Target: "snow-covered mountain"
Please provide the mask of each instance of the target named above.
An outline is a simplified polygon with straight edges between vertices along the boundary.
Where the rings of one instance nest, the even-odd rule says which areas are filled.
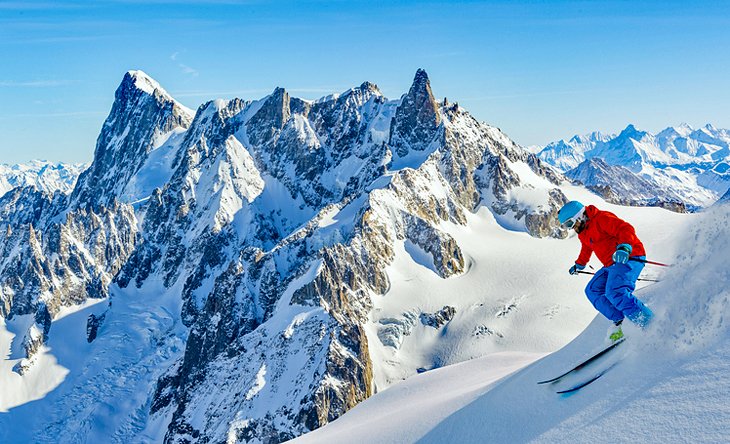
[[[616,137],[615,134],[605,135],[600,132],[595,132],[585,135],[575,135],[571,139],[554,142],[540,149],[537,153],[542,160],[554,166],[562,171],[567,171],[576,167],[586,159],[586,153],[596,148],[598,144],[604,143]]]
[[[538,385],[537,382],[557,376],[602,348],[609,322],[600,315],[570,344],[550,355],[524,353],[499,353],[419,375],[374,396],[331,424],[293,441],[297,443],[339,442],[422,443],[462,442],[606,442],[664,443],[669,442],[726,442],[730,416],[726,403],[730,393],[730,340],[728,292],[730,273],[726,267],[730,245],[730,205],[713,208],[703,214],[670,217],[661,224],[665,229],[680,219],[693,219],[692,225],[685,225],[676,245],[686,246],[670,256],[675,266],[661,276],[661,282],[640,288],[637,293],[654,309],[655,317],[645,332],[630,325],[624,326],[627,341],[597,361],[553,384]],[[603,376],[573,394],[560,395],[556,392],[589,380],[605,371]],[[650,209],[621,209],[633,220],[641,219]]]
[[[159,84],[141,71],[128,71],[116,92],[114,104],[98,139],[93,161],[69,195],[19,187],[0,199],[0,249],[0,345],[10,351],[0,368],[3,393],[0,438],[40,442],[113,441],[283,441],[329,423],[377,391],[407,376],[497,350],[524,346],[543,353],[564,344],[586,324],[590,310],[566,303],[566,291],[536,295],[527,286],[516,292],[491,265],[513,241],[529,246],[567,236],[556,224],[556,211],[566,200],[559,175],[492,126],[477,121],[458,105],[435,100],[427,74],[419,69],[409,91],[397,100],[386,99],[372,82],[316,101],[299,100],[280,87],[259,101],[213,100],[192,112],[175,101]],[[430,282],[437,293],[411,297],[413,279]],[[535,328],[523,332],[510,313],[523,310]],[[472,245],[469,232],[480,227],[492,234]],[[485,325],[481,318],[492,311],[504,313],[497,324]],[[439,340],[458,327],[465,334]],[[519,263],[532,263],[526,254]]]
[[[626,168],[619,165],[610,165],[598,156],[584,161],[576,167],[566,172],[565,175],[575,183],[583,185],[610,202],[622,205],[641,206],[658,206],[680,212],[687,212],[682,197],[670,189],[665,189],[650,176],[644,177],[636,175]]]
[[[537,154],[541,159],[565,172],[575,168],[586,160],[601,158],[607,165],[624,167],[641,178],[657,184],[656,197],[661,198],[666,195],[678,195],[688,208],[699,208],[709,206],[730,188],[730,177],[727,173],[730,156],[730,131],[708,125],[696,130],[685,124],[675,127],[670,127],[654,135],[629,125],[619,135],[604,137],[593,135],[581,137],[576,136],[568,141],[561,140],[548,145]],[[624,192],[618,201],[628,202],[635,198],[639,203],[643,198]],[[588,186],[603,186],[613,178],[607,175],[594,183],[583,183]]]
[[[0,197],[5,194],[13,188],[31,186],[48,194],[52,194],[57,190],[63,193],[68,194],[73,188],[80,173],[84,171],[89,165],[85,164],[53,163],[40,160],[35,160],[25,164],[7,165],[0,164]]]

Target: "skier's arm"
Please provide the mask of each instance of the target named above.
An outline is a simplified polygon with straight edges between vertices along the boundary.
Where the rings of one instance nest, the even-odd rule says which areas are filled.
[[[591,257],[593,250],[587,245],[581,242],[581,250],[577,260],[574,262],[577,264],[583,266],[587,265]]]

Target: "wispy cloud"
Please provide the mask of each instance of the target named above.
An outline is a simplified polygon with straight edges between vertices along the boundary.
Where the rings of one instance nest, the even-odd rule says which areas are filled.
[[[0,119],[27,118],[58,118],[75,117],[73,118],[82,117],[94,117],[106,115],[107,113],[102,112],[98,111],[76,111],[74,112],[59,112],[37,113],[28,113],[16,114],[0,115]]]
[[[0,81],[0,87],[17,88],[42,88],[55,87],[67,85],[73,83],[68,80],[38,80],[36,81]]]
[[[184,74],[189,75],[193,77],[197,77],[200,73],[195,69],[179,61],[178,58],[180,53],[179,51],[174,53],[170,57],[170,59],[175,62],[180,69]]]

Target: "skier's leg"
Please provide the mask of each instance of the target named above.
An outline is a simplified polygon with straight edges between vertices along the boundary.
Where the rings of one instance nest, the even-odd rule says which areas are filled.
[[[619,311],[633,322],[643,326],[648,322],[652,315],[651,311],[633,294],[635,288],[635,284],[644,266],[643,262],[634,261],[630,261],[626,264],[615,264],[607,268],[606,296],[609,302]]]
[[[624,316],[621,311],[617,310],[613,305],[606,297],[606,286],[608,274],[607,270],[605,267],[597,271],[586,287],[585,292],[589,300],[596,309],[608,319],[614,322],[622,320]]]

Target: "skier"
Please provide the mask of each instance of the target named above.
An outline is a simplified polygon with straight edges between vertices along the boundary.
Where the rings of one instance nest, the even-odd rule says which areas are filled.
[[[614,323],[609,335],[610,339],[615,342],[623,337],[621,323],[625,317],[644,329],[654,314],[633,293],[636,281],[644,267],[645,253],[643,245],[636,235],[634,227],[612,213],[600,210],[592,205],[585,206],[577,201],[569,201],[558,211],[558,218],[561,225],[566,228],[575,230],[581,243],[581,251],[573,266],[569,270],[570,275],[577,275],[579,271],[583,270],[594,252],[604,267],[597,271],[586,287],[585,292],[592,305],[602,314]]]

